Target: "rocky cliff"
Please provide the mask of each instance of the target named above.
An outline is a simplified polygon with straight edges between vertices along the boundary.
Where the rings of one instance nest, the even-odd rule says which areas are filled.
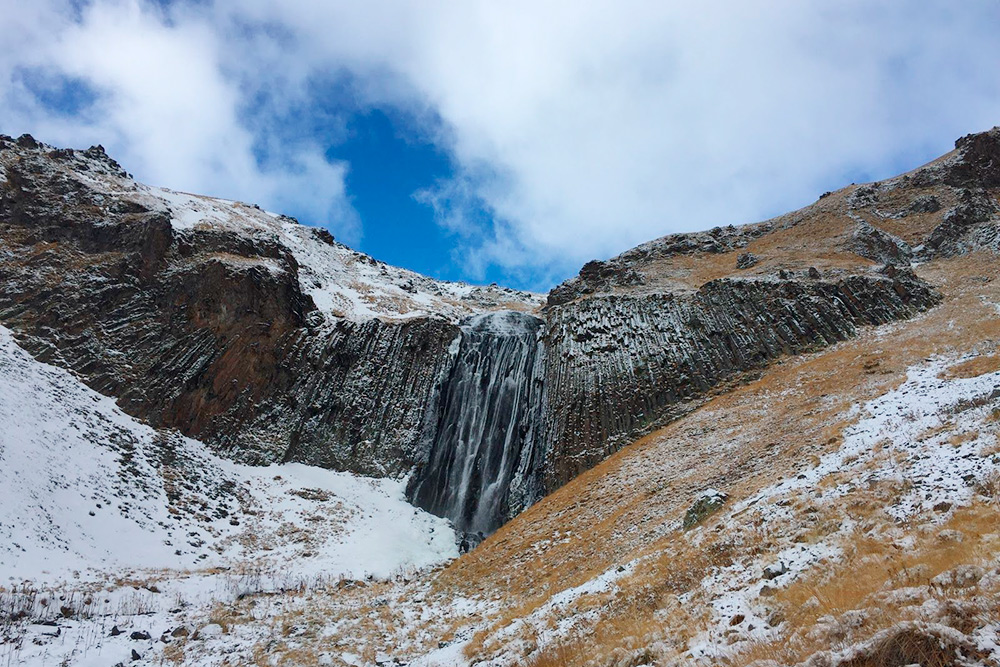
[[[426,462],[419,467],[410,484],[409,495],[416,504],[451,520],[459,530],[470,533],[489,533],[518,510],[538,498],[542,490],[532,469],[541,458],[545,347],[540,335],[544,321],[527,314],[508,311],[475,316],[462,326],[451,368],[441,382],[437,400],[431,405]]]
[[[689,293],[606,294],[548,308],[548,330],[546,462],[543,473],[545,489],[555,489],[645,432],[683,414],[723,382],[762,367],[781,356],[819,348],[852,337],[859,326],[881,324],[909,316],[934,304],[937,298],[931,288],[908,272],[898,271],[893,278],[877,275],[853,275],[831,280],[810,279],[807,275],[773,279],[717,279]]]
[[[72,369],[131,414],[204,440],[234,457],[255,462],[294,460],[373,475],[400,475],[414,469],[409,492],[415,502],[449,518],[465,530],[486,532],[641,434],[697,406],[704,398],[779,358],[850,338],[860,327],[906,318],[937,303],[937,293],[909,270],[910,262],[998,247],[997,202],[1000,130],[960,139],[954,152],[908,175],[827,194],[810,207],[763,223],[664,237],[605,262],[590,262],[577,277],[552,290],[545,305],[537,295],[436,281],[377,262],[334,241],[329,234],[246,204],[190,195],[136,184],[100,147],[79,151],[53,149],[27,137],[0,140],[0,318],[38,358]]]
[[[201,198],[138,185],[98,147],[85,151],[55,150],[24,137],[0,139],[0,162],[5,170],[0,186],[0,320],[17,332],[23,344],[40,358],[75,370],[94,388],[117,399],[123,409],[157,426],[176,428],[242,460],[259,463],[294,460],[375,475],[400,475],[417,463],[418,443],[428,405],[463,316],[500,307],[533,308],[533,296],[508,290],[441,283],[378,263],[335,242],[329,234],[241,203]]]

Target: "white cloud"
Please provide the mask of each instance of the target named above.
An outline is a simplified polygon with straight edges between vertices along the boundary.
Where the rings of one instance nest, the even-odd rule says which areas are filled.
[[[110,90],[99,125],[123,134],[122,145],[153,174],[171,180],[186,174],[189,189],[240,186],[272,193],[289,192],[350,218],[339,166],[325,164],[315,146],[285,152],[285,162],[299,160],[298,175],[281,178],[254,165],[250,146],[261,133],[238,114],[248,97],[266,91],[272,105],[308,103],[310,80],[345,72],[353,76],[363,103],[399,106],[421,118],[440,118],[442,125],[428,125],[459,166],[455,178],[423,196],[444,205],[442,223],[455,230],[459,256],[474,272],[492,264],[542,280],[664,233],[756,220],[802,204],[860,174],[886,175],[947,150],[956,136],[1000,123],[1000,85],[993,70],[1000,59],[1000,10],[993,1],[900,3],[768,1],[686,5],[628,0],[597,2],[370,0],[363,3],[296,0],[195,3],[173,11],[169,28],[155,11],[108,0],[98,0],[77,25],[54,21],[62,45],[48,63]],[[307,187],[309,179],[341,187]],[[485,207],[494,221],[475,214]]]
[[[338,234],[357,242],[361,228],[344,192],[345,165],[324,160],[322,147],[304,142],[288,147],[276,146],[250,130],[240,111],[247,102],[235,79],[223,70],[227,45],[214,26],[193,15],[172,15],[136,0],[96,2],[82,9],[77,21],[67,19],[73,13],[68,3],[49,3],[47,14],[38,9],[26,16],[20,8],[4,7],[5,12],[25,17],[24,24],[32,32],[17,51],[6,49],[2,58],[7,86],[0,82],[0,93],[10,106],[21,110],[3,124],[12,131],[31,130],[44,140],[64,145],[102,142],[116,158],[145,181],[182,190],[258,202],[272,208],[302,211],[314,222],[328,222]],[[80,114],[66,115],[38,103],[17,77],[27,67],[34,78],[77,81],[96,92],[96,100]],[[256,158],[261,146],[268,147],[266,160]]]

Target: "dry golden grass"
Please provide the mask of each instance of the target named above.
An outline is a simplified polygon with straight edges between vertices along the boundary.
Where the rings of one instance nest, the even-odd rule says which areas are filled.
[[[949,379],[970,378],[1000,370],[1000,354],[994,353],[995,354],[979,356],[946,369],[941,375],[942,378]]]
[[[783,664],[795,664],[820,651],[830,648],[831,637],[843,643],[858,643],[870,639],[878,632],[920,617],[920,601],[937,596],[950,611],[942,621],[964,633],[1000,618],[993,615],[1000,600],[1000,590],[985,590],[978,586],[966,587],[932,583],[935,577],[965,565],[985,567],[995,566],[1000,555],[1000,509],[995,504],[979,502],[969,507],[959,509],[945,524],[934,529],[910,532],[917,538],[913,545],[903,548],[890,541],[872,538],[854,539],[846,543],[843,558],[833,566],[778,591],[773,598],[787,624],[782,639],[768,643],[759,643],[738,655],[737,665],[750,665],[761,659],[776,659]],[[815,631],[825,620],[828,627],[822,632]],[[850,611],[856,614],[843,620]]]
[[[680,255],[652,261],[641,268],[647,279],[646,287],[653,286],[687,287],[697,289],[709,281],[735,275],[747,277],[757,275],[772,274],[779,269],[801,271],[813,266],[822,271],[872,266],[873,262],[857,255],[847,249],[847,245],[857,224],[842,211],[846,208],[844,200],[856,188],[852,186],[831,195],[797,212],[776,218],[774,222],[778,229],[749,243],[747,247],[721,254],[707,253]],[[758,256],[760,262],[751,269],[736,271],[737,256],[744,252],[750,252]]]
[[[770,220],[776,230],[750,242],[747,247],[721,254],[707,253],[683,254],[665,258],[649,260],[641,267],[647,281],[642,288],[663,287],[697,289],[709,281],[734,275],[745,276],[773,274],[779,269],[799,271],[814,267],[823,272],[835,273],[842,270],[869,267],[875,263],[856,254],[850,250],[853,235],[859,223],[848,214],[850,197],[860,186],[852,185],[828,195],[799,210]],[[920,244],[942,221],[947,211],[957,203],[957,195],[951,188],[939,187],[928,190],[902,187],[879,192],[877,204],[852,210],[852,215],[864,220],[878,229],[898,237],[912,246]],[[910,213],[894,218],[895,213],[907,211],[916,197],[934,194],[942,205],[938,211]],[[740,271],[736,269],[736,259],[742,252],[751,252],[760,260],[754,267]]]
[[[681,604],[677,596],[694,590],[705,576],[732,561],[770,552],[777,540],[820,541],[837,530],[842,517],[814,507],[804,498],[789,499],[796,511],[813,517],[807,525],[755,526],[752,511],[737,519],[748,523],[738,536],[717,532],[719,517],[711,517],[689,534],[675,528],[700,491],[711,486],[730,494],[730,506],[781,478],[790,477],[841,445],[847,409],[896,388],[906,377],[906,369],[933,356],[992,350],[1000,343],[1000,316],[989,302],[1000,303],[1000,283],[987,280],[999,267],[995,256],[978,254],[921,266],[921,275],[941,287],[944,303],[910,321],[866,330],[857,338],[816,353],[784,359],[765,370],[759,379],[717,396],[688,416],[634,443],[549,496],[500,529],[475,550],[432,575],[419,605],[440,610],[431,620],[416,624],[400,615],[411,594],[405,589],[355,591],[335,591],[317,596],[310,624],[348,620],[337,632],[316,642],[316,652],[358,637],[392,652],[403,641],[414,654],[435,647],[437,639],[456,637],[460,628],[479,627],[467,649],[468,658],[482,660],[506,648],[496,632],[507,627],[528,653],[520,657],[538,664],[595,664],[654,641],[679,650],[709,623],[707,601],[697,595]],[[643,559],[612,595],[587,596],[576,601],[572,608],[537,618],[538,626],[522,622],[559,592],[580,585],[635,558]],[[867,529],[879,524],[878,508],[902,491],[888,486],[856,493],[842,508]],[[530,651],[534,635],[562,616],[586,614],[597,620],[581,625],[568,643]],[[870,580],[840,594],[818,588],[830,609],[864,603],[866,591],[887,573],[873,566]],[[500,603],[481,618],[448,611],[456,598]],[[294,664],[280,645],[269,650],[269,664]],[[876,543],[856,557],[888,558]],[[377,598],[390,596],[390,604],[377,607]],[[762,654],[786,647],[760,646]],[[959,372],[975,373],[973,366]]]
[[[628,447],[547,498],[504,527],[472,553],[453,563],[434,583],[439,591],[474,596],[483,591],[503,591],[508,610],[470,646],[470,657],[488,656],[491,645],[481,639],[542,605],[553,593],[582,584],[613,567],[640,555],[661,551],[676,561],[675,573],[665,580],[684,583],[699,576],[697,568],[686,577],[685,559],[679,546],[659,538],[665,527],[678,520],[700,490],[712,485],[727,491],[735,502],[781,476],[788,476],[817,456],[839,446],[844,414],[851,406],[890,391],[904,381],[906,368],[937,354],[960,354],[977,345],[1000,340],[1000,316],[979,297],[985,294],[1000,303],[1000,290],[979,280],[997,267],[995,257],[977,254],[924,267],[927,278],[939,284],[946,297],[942,305],[912,321],[899,323],[811,355],[784,360],[768,369],[759,380],[715,398],[699,410]],[[824,530],[822,521],[801,537],[806,540],[817,539]]]

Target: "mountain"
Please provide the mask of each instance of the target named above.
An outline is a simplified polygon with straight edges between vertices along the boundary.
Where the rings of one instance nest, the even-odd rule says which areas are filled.
[[[39,360],[54,361],[79,373],[92,388],[115,397],[123,410],[158,427],[176,428],[241,461],[264,464],[289,460],[370,475],[397,476],[415,468],[409,496],[469,532],[486,533],[633,439],[693,408],[714,389],[783,356],[846,339],[860,326],[909,317],[937,302],[932,289],[904,268],[887,275],[874,269],[913,253],[905,241],[863,220],[864,192],[847,203],[848,221],[815,234],[839,199],[761,225],[666,237],[605,263],[593,262],[546,298],[510,290],[443,283],[387,266],[336,243],[328,233],[242,203],[216,200],[136,184],[99,146],[82,152],[43,146],[28,136],[1,140],[0,161],[6,172],[0,210],[8,259],[0,270],[0,319]],[[777,248],[763,263],[738,272],[731,253],[751,247]],[[822,238],[822,247],[785,250],[782,244],[800,237]],[[919,185],[886,186],[916,192]]]
[[[995,286],[1000,248],[1000,129],[961,138],[952,153],[899,177],[825,194],[812,206],[765,222],[660,238],[609,260],[592,262],[546,296],[436,281],[379,263],[336,242],[329,234],[253,206],[139,185],[98,146],[82,152],[46,146],[29,137],[0,139],[0,323],[4,329],[3,415],[28,424],[5,432],[0,460],[17,478],[1,528],[27,546],[0,561],[19,586],[0,592],[4,639],[27,662],[58,654],[83,664],[88,649],[194,664],[785,664],[836,665],[997,664],[1000,615],[997,523],[1000,297]],[[126,568],[158,590],[216,589],[172,609],[159,604],[150,623],[199,629],[199,638],[97,638],[95,622],[143,623],[141,616],[107,606],[95,614],[73,607],[56,620],[38,600],[90,594]],[[51,534],[88,574],[85,585],[58,578],[59,564],[35,568]],[[157,557],[108,552],[109,531],[140,531]],[[91,529],[76,509],[99,501],[105,510],[132,496],[101,527]],[[185,532],[198,534],[173,556],[160,547]],[[74,653],[56,649],[52,626],[73,639]],[[268,535],[267,549],[241,547],[248,533]],[[177,505],[202,508],[168,530]],[[27,641],[26,620],[55,622]],[[467,549],[484,542],[442,569],[457,541]],[[419,511],[408,518],[404,497],[447,523]],[[398,530],[360,537],[385,520]],[[257,526],[268,511],[273,533]],[[262,568],[246,583],[249,562]]]

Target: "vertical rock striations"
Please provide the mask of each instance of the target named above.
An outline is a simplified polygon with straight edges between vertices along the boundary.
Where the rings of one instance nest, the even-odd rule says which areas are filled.
[[[246,462],[298,461],[372,475],[402,475],[414,470],[407,493],[415,503],[451,519],[461,531],[486,533],[638,436],[692,409],[718,389],[780,357],[836,343],[856,334],[857,328],[909,317],[937,302],[938,295],[912,272],[909,264],[969,252],[1000,251],[1000,129],[959,139],[954,153],[899,178],[824,194],[813,206],[762,223],[663,237],[608,260],[589,262],[576,277],[552,290],[539,319],[537,296],[496,288],[447,284],[387,266],[290,221],[247,205],[137,185],[99,146],[86,151],[54,150],[27,137],[0,139],[0,319],[34,355],[76,371],[93,388],[116,397],[123,409],[158,426],[174,427]]]
[[[543,488],[550,492],[642,434],[680,415],[722,382],[763,366],[780,356],[826,346],[854,335],[858,326],[884,323],[907,317],[934,304],[938,298],[927,285],[906,271],[894,276],[853,276],[834,282],[787,279],[715,279],[693,293],[597,296],[549,308],[547,318],[545,467]]]
[[[0,137],[0,154],[5,167],[0,187],[0,318],[38,358],[75,370],[92,388],[115,397],[123,409],[160,427],[176,428],[240,460],[255,463],[295,460],[373,475],[401,475],[417,464],[417,445],[427,407],[458,326],[440,317],[356,321],[324,317],[303,289],[296,256],[273,236],[254,229],[202,226],[178,229],[166,213],[150,210],[127,195],[111,198],[92,185],[110,179],[125,179],[124,171],[101,151],[59,152],[22,140],[16,145]]]

